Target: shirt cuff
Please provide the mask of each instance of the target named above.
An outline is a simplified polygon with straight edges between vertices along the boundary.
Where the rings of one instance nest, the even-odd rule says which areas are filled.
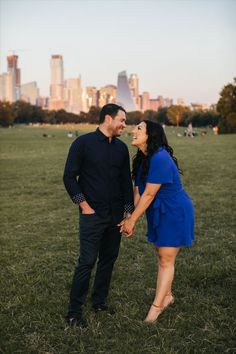
[[[124,208],[124,212],[126,213],[130,213],[131,214],[134,210],[134,205],[132,204],[125,204]]]
[[[79,204],[84,201],[86,200],[84,194],[82,193],[80,193],[72,197],[72,199],[73,203],[78,204]]]

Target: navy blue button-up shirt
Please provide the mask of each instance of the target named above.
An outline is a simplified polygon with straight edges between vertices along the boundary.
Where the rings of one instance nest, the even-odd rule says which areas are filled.
[[[133,212],[133,190],[130,172],[130,166],[128,148],[122,141],[115,137],[109,143],[109,139],[98,129],[94,132],[89,133],[77,138],[72,144],[70,148],[65,167],[63,180],[64,180],[65,187],[73,202],[78,204],[83,201],[86,200],[99,216],[104,217],[111,214],[118,223],[123,217],[124,212]]]

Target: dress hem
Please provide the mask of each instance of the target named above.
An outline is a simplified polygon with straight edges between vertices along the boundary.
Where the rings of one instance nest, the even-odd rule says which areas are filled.
[[[183,244],[176,245],[175,243],[175,245],[171,244],[173,245],[169,244],[158,244],[153,241],[147,240],[148,242],[153,244],[157,247],[177,247],[175,248],[180,247],[190,247],[194,244],[193,243]]]

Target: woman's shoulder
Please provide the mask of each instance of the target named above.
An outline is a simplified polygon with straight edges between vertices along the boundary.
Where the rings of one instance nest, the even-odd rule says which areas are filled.
[[[157,168],[172,169],[173,165],[173,160],[170,155],[165,148],[161,147],[154,153],[151,159],[150,163],[153,168]]]
[[[154,154],[153,153],[152,159],[157,161],[160,160],[160,161],[165,160],[171,158],[169,154],[164,147],[159,147]]]

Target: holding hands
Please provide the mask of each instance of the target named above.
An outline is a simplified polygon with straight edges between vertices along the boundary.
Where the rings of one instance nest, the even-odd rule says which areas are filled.
[[[122,232],[124,233],[126,237],[130,237],[133,234],[135,226],[135,222],[132,218],[132,215],[130,215],[127,217],[118,224],[119,227],[120,225],[120,232]]]

